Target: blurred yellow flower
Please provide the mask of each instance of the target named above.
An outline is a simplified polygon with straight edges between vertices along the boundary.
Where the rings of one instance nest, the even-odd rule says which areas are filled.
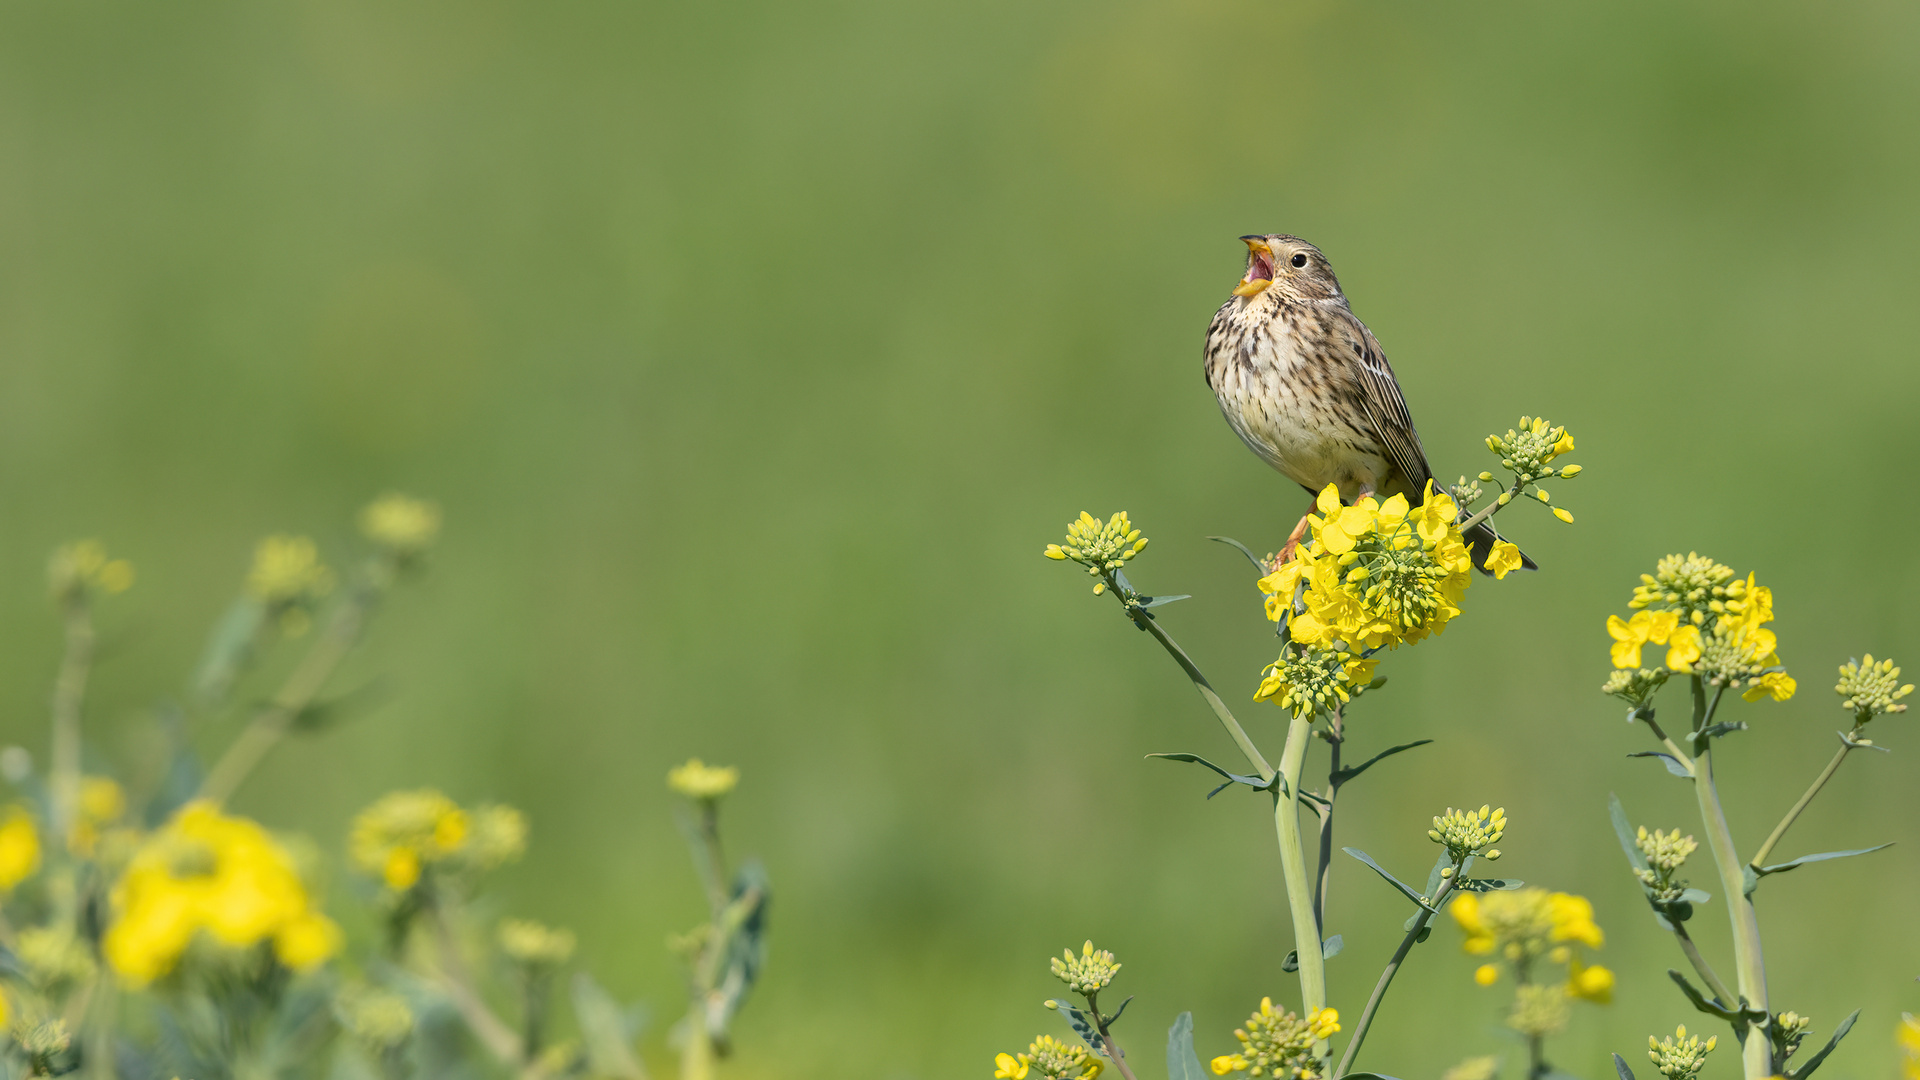
[[[699,758],[694,758],[670,770],[667,778],[670,789],[678,793],[697,800],[714,800],[730,792],[737,785],[739,774],[737,767],[719,767],[707,766]]]
[[[114,919],[102,942],[102,953],[119,974],[138,986],[171,971],[193,940],[202,931],[220,945],[242,949],[271,938],[279,962],[297,970],[318,965],[338,948],[338,930],[313,906],[290,854],[254,821],[222,814],[214,802],[199,800],[185,805],[138,849],[110,896]]]
[[[320,599],[332,588],[332,573],[319,559],[316,544],[308,537],[276,534],[264,538],[257,546],[246,584],[247,592],[256,600],[273,608]]]
[[[487,869],[518,857],[524,845],[525,825],[517,810],[500,806],[481,806],[469,812],[435,789],[388,793],[354,818],[348,842],[350,860],[363,872],[378,876],[393,891],[404,892],[419,883],[427,867],[447,862]]]
[[[1476,968],[1473,976],[1476,983],[1482,986],[1490,986],[1499,980],[1499,968],[1494,964],[1483,964]]]
[[[68,842],[70,850],[83,857],[90,857],[94,854],[102,828],[118,820],[125,811],[125,795],[119,784],[110,778],[101,776],[86,776],[81,781],[78,803],[79,814],[72,827]]]
[[[441,524],[441,514],[437,504],[396,493],[387,493],[366,506],[360,513],[359,522],[362,533],[370,540],[403,556],[417,554],[431,545],[437,537]]]
[[[1600,965],[1586,966],[1581,964],[1578,957],[1571,958],[1567,989],[1572,996],[1600,1004],[1610,1004],[1616,976],[1608,969]]]
[[[15,805],[7,808],[0,816],[0,892],[10,891],[40,868],[41,850],[35,821],[22,806]]]
[[[1902,1069],[1905,1080],[1920,1080],[1920,1019],[1909,1013],[1904,1013],[1896,1030],[1896,1039],[1902,1054]]]
[[[102,544],[96,540],[82,540],[63,545],[56,549],[50,559],[48,572],[50,591],[56,599],[73,600],[91,590],[110,596],[125,591],[134,583],[133,566],[126,559],[109,559]]]

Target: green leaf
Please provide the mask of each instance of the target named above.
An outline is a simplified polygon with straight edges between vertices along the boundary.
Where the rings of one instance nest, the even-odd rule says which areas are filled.
[[[1695,888],[1686,888],[1681,895],[1680,901],[1692,904],[1700,904],[1711,900],[1711,893]]]
[[[1433,739],[1422,739],[1410,743],[1394,746],[1375,755],[1363,763],[1338,770],[1333,777],[1333,784],[1341,785],[1355,778],[1374,764],[1389,756],[1433,742]]]
[[[575,1017],[581,1034],[581,1043],[591,1075],[616,1080],[645,1080],[646,1075],[634,1053],[631,1044],[635,1034],[624,1011],[606,991],[585,972],[576,972],[571,985]]]
[[[1756,872],[1759,877],[1785,872],[1806,864],[1871,853],[1893,846],[1892,842],[1868,848],[1826,852],[1808,855],[1783,863],[1759,867]]]
[[[1191,594],[1181,594],[1177,595],[1152,597],[1142,597],[1141,602],[1135,605],[1143,609],[1150,609],[1164,606],[1172,603],[1191,598]]]
[[[1619,1054],[1615,1053],[1612,1057],[1616,1069],[1618,1080],[1637,1080],[1624,1060]]]
[[[1267,575],[1267,569],[1256,555],[1242,543],[1235,539],[1223,536],[1207,536],[1206,539],[1228,545],[1240,551],[1253,565],[1257,572],[1263,577]]]
[[[1525,882],[1518,879],[1463,879],[1455,886],[1455,890],[1473,892],[1506,891],[1516,890],[1524,886]]]
[[[1322,959],[1329,959],[1338,954],[1345,947],[1341,935],[1334,935],[1325,940],[1322,945]],[[1298,970],[1298,950],[1290,950],[1281,963],[1284,972],[1292,973]]]
[[[1734,731],[1747,730],[1748,726],[1745,721],[1729,721],[1715,724],[1699,732],[1693,733],[1688,737],[1695,754],[1704,751],[1712,739]]]
[[[1350,1072],[1343,1075],[1343,1080],[1396,1080],[1396,1078],[1391,1077],[1381,1074],[1370,1072]]]
[[[1183,1011],[1176,1019],[1168,1032],[1167,1055],[1168,1071],[1170,1080],[1206,1080],[1201,1064],[1194,1050],[1192,1013]]]
[[[1208,800],[1232,784],[1238,783],[1255,789],[1282,793],[1286,790],[1284,780],[1278,773],[1270,780],[1263,780],[1258,776],[1233,773],[1197,755],[1186,753],[1154,753],[1146,757],[1198,764],[1225,778],[1227,782],[1216,787],[1206,795]]]
[[[1437,910],[1430,905],[1426,898],[1396,878],[1378,864],[1364,852],[1352,847],[1343,847],[1343,851],[1365,864],[1416,904],[1430,912],[1437,914]]]
[[[1756,889],[1760,877],[1753,866],[1748,865],[1743,867],[1743,895],[1750,897]]]
[[[1667,973],[1697,1010],[1727,1021],[1734,1021],[1738,1019],[1738,1013],[1715,999],[1711,1000],[1707,999],[1702,992],[1693,986],[1680,971],[1669,969]]]
[[[1118,1021],[1130,1002],[1134,999],[1134,995],[1130,995],[1127,999],[1123,1000],[1118,1008],[1106,1018],[1106,1022],[1109,1028]]]
[[[1064,1000],[1056,999],[1049,999],[1047,1004],[1058,1011],[1077,1035],[1097,1054],[1105,1055],[1097,1031],[1081,1009]]]
[[[1833,1051],[1841,1040],[1851,1029],[1858,1017],[1860,1010],[1856,1009],[1843,1020],[1822,1049],[1796,1069],[1787,1072],[1788,1080],[1801,1080],[1811,1074]]]
[[[1609,808],[1612,824],[1624,852],[1633,868],[1637,871],[1649,869],[1649,865],[1637,844],[1637,833],[1625,814],[1623,807],[1616,795],[1609,793]]]
[[[212,708],[223,703],[236,680],[251,661],[255,642],[265,614],[264,605],[243,594],[224,613],[211,632],[203,655],[194,677],[195,690],[201,701]]]
[[[717,1046],[727,1046],[729,1025],[755,983],[766,956],[766,924],[769,899],[769,884],[764,869],[755,861],[742,866],[735,879],[727,916],[732,928],[727,936],[721,976],[706,1003],[707,1029]]]
[[[1426,885],[1424,895],[1434,896],[1443,878],[1442,871],[1453,865],[1446,851],[1442,851],[1431,870]]]
[[[1627,757],[1652,757],[1661,759],[1670,773],[1683,778],[1692,779],[1693,773],[1689,767],[1671,754],[1655,751],[1642,751],[1628,754]]]

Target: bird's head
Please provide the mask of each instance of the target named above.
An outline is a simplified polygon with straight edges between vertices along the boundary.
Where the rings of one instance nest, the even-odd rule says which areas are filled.
[[[1233,295],[1250,299],[1270,293],[1286,299],[1303,300],[1341,299],[1342,294],[1333,270],[1321,251],[1311,244],[1294,236],[1282,234],[1244,236],[1240,238],[1248,247],[1248,261],[1245,275],[1233,290]]]

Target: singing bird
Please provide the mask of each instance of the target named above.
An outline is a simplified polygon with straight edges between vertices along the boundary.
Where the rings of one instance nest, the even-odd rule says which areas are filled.
[[[1230,426],[1260,458],[1313,495],[1333,483],[1346,502],[1402,494],[1418,505],[1433,474],[1400,387],[1378,341],[1351,309],[1326,256],[1314,245],[1288,234],[1242,236],[1249,252],[1246,273],[1210,324],[1205,347],[1205,376]],[[1474,565],[1483,570],[1498,534],[1484,521],[1465,534]],[[1289,556],[1308,526],[1304,516],[1293,531],[1283,554]],[[1534,561],[1522,555],[1524,567],[1534,569]]]

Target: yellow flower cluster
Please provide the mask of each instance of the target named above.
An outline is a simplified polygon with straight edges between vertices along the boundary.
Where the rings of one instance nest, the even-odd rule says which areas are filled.
[[[1842,697],[1842,706],[1856,714],[1857,722],[1863,724],[1876,715],[1905,712],[1909,706],[1899,702],[1915,690],[1912,684],[1899,684],[1900,670],[1889,658],[1877,661],[1868,653],[1863,661],[1850,661],[1839,669],[1840,678],[1834,690]]]
[[[1610,615],[1607,623],[1613,667],[1635,674],[1608,680],[1607,692],[1644,700],[1669,672],[1700,675],[1711,686],[1736,688],[1746,685],[1745,700],[1788,700],[1797,688],[1794,680],[1779,669],[1776,635],[1764,625],[1774,619],[1771,589],[1756,584],[1754,574],[1738,580],[1731,568],[1695,553],[1663,557],[1654,575],[1644,575],[1628,606],[1636,611],[1629,619]],[[1641,670],[1643,649],[1649,645],[1667,647],[1662,668]]]
[[[77,818],[73,824],[68,841],[70,850],[83,857],[90,857],[94,855],[103,831],[118,821],[125,812],[126,802],[124,792],[118,783],[106,776],[87,776],[82,779],[79,792]]]
[[[1707,1055],[1714,1049],[1718,1037],[1709,1037],[1704,1042],[1696,1035],[1688,1037],[1685,1025],[1679,1025],[1674,1035],[1660,1041],[1649,1035],[1649,1058],[1666,1080],[1693,1080],[1703,1068]]]
[[[1254,701],[1272,700],[1296,717],[1332,711],[1344,705],[1365,689],[1378,662],[1377,658],[1357,656],[1336,645],[1286,647],[1277,660],[1264,670],[1262,682],[1254,695]]]
[[[737,786],[739,775],[737,767],[730,766],[722,767],[705,765],[698,757],[668,771],[668,785],[671,790],[689,798],[706,801],[715,800],[729,793]]]
[[[1460,610],[1459,603],[1471,580],[1471,559],[1456,526],[1457,508],[1452,498],[1429,485],[1422,504],[1415,509],[1402,494],[1380,502],[1368,497],[1351,507],[1341,505],[1338,490],[1330,484],[1317,498],[1318,513],[1310,516],[1311,540],[1299,548],[1296,557],[1259,581],[1269,619],[1277,622],[1290,614],[1296,590],[1303,585],[1304,613],[1289,617],[1290,639],[1301,645],[1341,644],[1354,653],[1418,641],[1441,630]]]
[[[1461,895],[1447,909],[1466,936],[1463,947],[1468,954],[1487,955],[1498,952],[1520,972],[1529,972],[1533,962],[1542,957],[1568,968],[1565,990],[1570,996],[1602,1003],[1610,1001],[1615,976],[1605,967],[1584,964],[1577,946],[1598,950],[1604,944],[1604,933],[1593,920],[1593,907],[1585,897],[1535,888]],[[1475,982],[1488,986],[1499,980],[1499,968],[1487,963],[1475,971]]]
[[[59,546],[50,558],[48,571],[50,591],[55,598],[64,601],[75,600],[89,592],[111,595],[126,591],[134,582],[133,566],[126,559],[109,559],[102,544],[96,540],[82,540]]]
[[[102,953],[117,973],[138,985],[169,973],[200,932],[220,945],[243,949],[270,940],[274,956],[289,969],[304,970],[317,966],[338,950],[341,934],[333,922],[320,913],[300,879],[292,856],[256,822],[223,814],[213,802],[202,800],[187,804],[139,847],[111,894],[113,921],[102,941]]]
[[[26,809],[16,804],[0,812],[0,893],[8,892],[37,871],[41,863],[41,847],[35,822]]]
[[[526,824],[518,811],[502,805],[482,805],[470,813],[436,790],[424,789],[390,793],[356,816],[349,837],[349,856],[362,871],[379,876],[390,889],[402,893],[418,885],[426,869],[439,865],[463,868],[489,869],[519,857],[524,849]]]
[[[1117,512],[1105,524],[1084,510],[1078,518],[1068,524],[1065,544],[1049,544],[1043,553],[1047,558],[1059,561],[1071,560],[1086,567],[1089,575],[1099,577],[1119,570],[1147,546],[1148,541],[1131,523],[1126,511]],[[1095,585],[1094,591],[1097,595],[1105,590],[1105,581]]]
[[[1636,875],[1652,893],[1655,900],[1666,903],[1677,901],[1686,890],[1686,881],[1676,879],[1674,875],[1697,849],[1699,843],[1691,836],[1682,836],[1677,828],[1665,833],[1656,829],[1651,832],[1642,825],[1636,832],[1636,846],[1648,863],[1649,869],[1635,871]]]
[[[1553,460],[1576,449],[1574,439],[1564,426],[1552,425],[1543,418],[1522,416],[1517,430],[1511,428],[1504,437],[1491,434],[1486,440],[1488,448],[1501,457],[1501,466],[1514,472],[1519,485],[1536,484],[1531,494],[1542,503],[1549,506],[1556,517],[1566,523],[1572,523],[1573,516],[1563,508],[1552,506],[1548,492],[1536,486],[1537,481],[1555,477],[1571,479],[1582,471],[1579,465],[1566,465],[1556,470],[1550,465]],[[1517,549],[1504,553],[1497,544],[1493,556],[1505,563],[1510,559],[1517,569]],[[1505,572],[1496,569],[1490,559],[1488,569],[1503,577]],[[1502,504],[1508,502],[1512,492],[1505,492],[1499,497]],[[1492,473],[1481,473],[1481,480],[1493,480]]]
[[[1483,805],[1478,811],[1447,809],[1446,815],[1433,817],[1433,826],[1427,834],[1431,840],[1446,846],[1449,856],[1456,862],[1472,854],[1479,854],[1491,861],[1499,858],[1498,850],[1484,850],[1503,838],[1508,823],[1503,809]]]
[[[550,967],[565,963],[573,954],[576,944],[575,936],[571,931],[551,928],[532,920],[508,919],[499,924],[498,937],[502,951],[512,960],[530,967]]]
[[[1920,1080],[1920,1019],[1909,1013],[1903,1013],[1895,1035],[1902,1055],[1902,1073],[1905,1080]]]
[[[1031,1043],[1027,1052],[1016,1055],[1001,1053],[996,1055],[994,1080],[1026,1080],[1031,1070],[1050,1080],[1094,1080],[1103,1069],[1103,1062],[1083,1045],[1066,1043],[1047,1035],[1040,1035]]]
[[[1337,1010],[1330,1008],[1315,1010],[1303,1020],[1291,1011],[1275,1007],[1270,998],[1263,998],[1258,1010],[1251,1015],[1246,1027],[1233,1031],[1241,1046],[1240,1052],[1215,1057],[1209,1065],[1213,1073],[1220,1076],[1245,1071],[1264,1080],[1318,1080],[1320,1073],[1313,1051],[1314,1044],[1341,1030]]]
[[[396,493],[387,493],[363,508],[358,518],[362,534],[377,544],[403,557],[415,555],[425,550],[434,542],[441,526],[441,512],[436,504]]]
[[[256,600],[270,607],[280,607],[317,600],[332,589],[333,572],[320,561],[316,544],[308,537],[275,534],[262,539],[257,546],[246,584],[247,592]]]
[[[1111,951],[1094,949],[1092,941],[1087,939],[1080,956],[1076,957],[1070,948],[1063,951],[1062,957],[1050,959],[1050,967],[1055,977],[1066,983],[1073,992],[1085,995],[1095,993],[1110,984],[1122,966]]]

